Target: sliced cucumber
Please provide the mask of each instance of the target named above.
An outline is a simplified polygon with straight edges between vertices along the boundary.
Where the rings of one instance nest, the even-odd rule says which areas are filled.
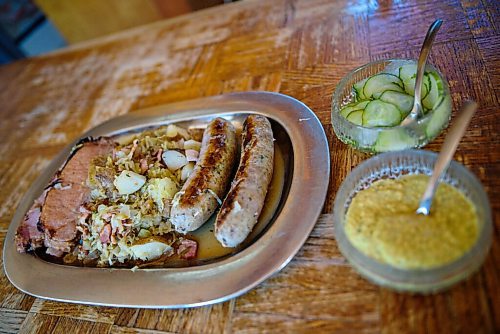
[[[438,73],[434,72],[430,72],[434,77],[435,81],[436,79],[439,95],[443,95],[444,93],[444,86],[442,78],[440,77]]]
[[[400,111],[395,105],[378,100],[369,102],[365,109],[362,118],[363,122],[363,126],[368,127],[388,127],[398,125],[401,121],[402,117]]]
[[[396,91],[392,91],[388,90],[381,94],[379,100],[390,103],[396,106],[400,110],[402,114],[402,118],[406,117],[411,110],[413,106],[413,102],[414,98],[407,94]]]
[[[369,78],[366,78],[354,84],[353,86],[354,92],[355,90],[357,100],[362,100],[366,99],[366,98],[363,93],[363,88],[366,82]]]
[[[417,64],[405,64],[399,68],[399,78],[404,82],[409,80],[410,79],[415,79],[416,76]]]
[[[426,136],[430,139],[435,138],[439,133],[442,129],[446,127],[449,121],[451,113],[451,109],[452,105],[450,95],[446,96],[442,96],[432,111],[432,115],[428,123],[426,130]]]
[[[424,100],[428,95],[430,91],[431,84],[429,76],[426,74],[424,74],[424,78],[422,88],[421,96],[421,100]]]
[[[417,139],[413,137],[403,128],[395,128],[393,129],[388,129],[380,132],[376,141],[373,147],[375,151],[380,152],[390,151],[401,150],[408,148],[415,147],[417,143]]]
[[[352,111],[360,109],[364,109],[366,106],[370,101],[368,100],[363,100],[359,101],[350,103],[342,108],[340,112],[341,115],[346,118]]]
[[[399,77],[404,84],[404,88],[407,94],[414,96],[415,85],[416,77],[417,64],[407,64],[399,67]],[[427,96],[431,86],[431,84],[428,73],[425,71],[424,75],[421,95],[423,101]]]
[[[422,103],[425,108],[431,109],[436,105],[439,100],[440,95],[442,95],[442,84],[441,80],[437,74],[433,72],[428,72],[427,75],[429,79],[430,84],[429,88],[429,92],[426,97],[422,100]]]
[[[404,89],[406,93],[412,96],[414,96],[416,78],[414,77],[403,82],[404,84]],[[421,91],[422,100],[426,98],[429,92],[430,83],[429,76],[425,74],[423,79],[422,92]]]
[[[359,110],[355,110],[349,113],[349,115],[345,118],[349,121],[357,125],[362,126],[363,120],[363,116],[364,110],[360,109]]]
[[[366,82],[363,89],[363,95],[367,98],[373,98],[374,94],[381,93],[387,90],[391,90],[403,92],[403,83],[398,76],[392,74],[386,73],[379,73],[369,78]]]

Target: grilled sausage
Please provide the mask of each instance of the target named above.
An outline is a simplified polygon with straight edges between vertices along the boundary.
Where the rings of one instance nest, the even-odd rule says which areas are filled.
[[[235,129],[231,123],[221,118],[215,118],[207,127],[204,132],[199,158],[191,174],[180,191],[174,198],[171,210],[170,220],[178,232],[185,233],[196,230],[206,222],[214,212],[218,205],[218,201],[225,196],[229,185],[231,173],[236,160],[237,147]]]
[[[265,117],[257,115],[251,115],[246,119],[242,136],[241,156],[238,170],[229,192],[222,205],[216,219],[214,232],[217,239],[224,247],[234,247],[244,241],[251,231],[256,223],[263,207],[268,188],[273,174],[274,153],[273,134],[269,120]]]

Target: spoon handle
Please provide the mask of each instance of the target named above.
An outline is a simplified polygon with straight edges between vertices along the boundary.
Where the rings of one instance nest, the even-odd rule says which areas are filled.
[[[420,54],[418,61],[417,71],[416,76],[414,96],[415,100],[420,104],[421,99],[422,83],[425,70],[425,65],[433,43],[437,33],[441,26],[444,21],[440,19],[436,19],[431,25],[428,30],[421,49]]]
[[[417,65],[416,76],[414,90],[414,95],[413,106],[409,114],[402,120],[401,125],[404,126],[409,126],[417,120],[422,114],[422,104],[421,99],[423,76],[424,78],[425,68],[426,62],[436,35],[444,21],[440,19],[436,19],[430,26],[427,32],[423,43],[421,49]]]
[[[421,199],[417,213],[427,215],[430,213],[430,209],[434,195],[440,179],[443,173],[448,167],[451,161],[460,141],[464,134],[466,129],[469,124],[472,117],[477,109],[477,103],[473,101],[466,101],[457,117],[455,118],[454,122],[445,138],[443,145],[439,154],[425,192]]]

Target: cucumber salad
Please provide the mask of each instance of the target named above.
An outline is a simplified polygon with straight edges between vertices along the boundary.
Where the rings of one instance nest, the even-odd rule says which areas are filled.
[[[413,106],[417,66],[415,61],[386,61],[391,63],[381,72],[364,79],[353,84],[349,95],[337,109],[340,116],[352,123],[363,128],[351,129],[351,133],[341,134],[339,138],[361,150],[375,152],[389,151],[422,146],[437,136],[447,124],[451,111],[451,101],[447,86],[439,74],[431,67],[427,67],[423,79],[421,99],[424,114],[415,126],[411,129],[399,126],[402,121],[410,112]]]
[[[416,64],[407,64],[398,68],[395,73],[379,73],[358,82],[353,85],[353,89],[355,93],[355,101],[348,104],[341,109],[340,114],[354,124],[366,127],[390,127],[399,125],[404,118],[409,114],[413,106],[413,99],[416,76]],[[424,74],[422,89],[422,102],[424,115],[434,109],[444,99],[443,84],[441,79],[436,72],[429,71]]]

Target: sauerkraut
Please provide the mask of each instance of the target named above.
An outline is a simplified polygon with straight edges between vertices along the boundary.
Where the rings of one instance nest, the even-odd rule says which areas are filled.
[[[156,258],[160,249],[166,256],[172,253],[172,245],[178,240],[169,221],[170,208],[175,195],[181,189],[182,185],[193,169],[193,159],[199,152],[202,143],[193,139],[186,129],[174,125],[171,125],[117,139],[118,144],[109,156],[95,158],[92,162],[89,171],[88,185],[91,189],[91,199],[80,208],[80,215],[77,227],[81,234],[80,245],[76,248],[75,255],[82,261],[96,261],[98,266],[111,266],[117,263],[126,263],[130,261],[149,259],[143,250],[152,249]],[[175,160],[175,168],[169,168],[169,162],[164,161],[165,153],[170,151],[177,153],[166,155],[184,158]],[[154,247],[136,247],[144,244],[148,240],[154,241]],[[185,157],[188,149],[189,159]]]

